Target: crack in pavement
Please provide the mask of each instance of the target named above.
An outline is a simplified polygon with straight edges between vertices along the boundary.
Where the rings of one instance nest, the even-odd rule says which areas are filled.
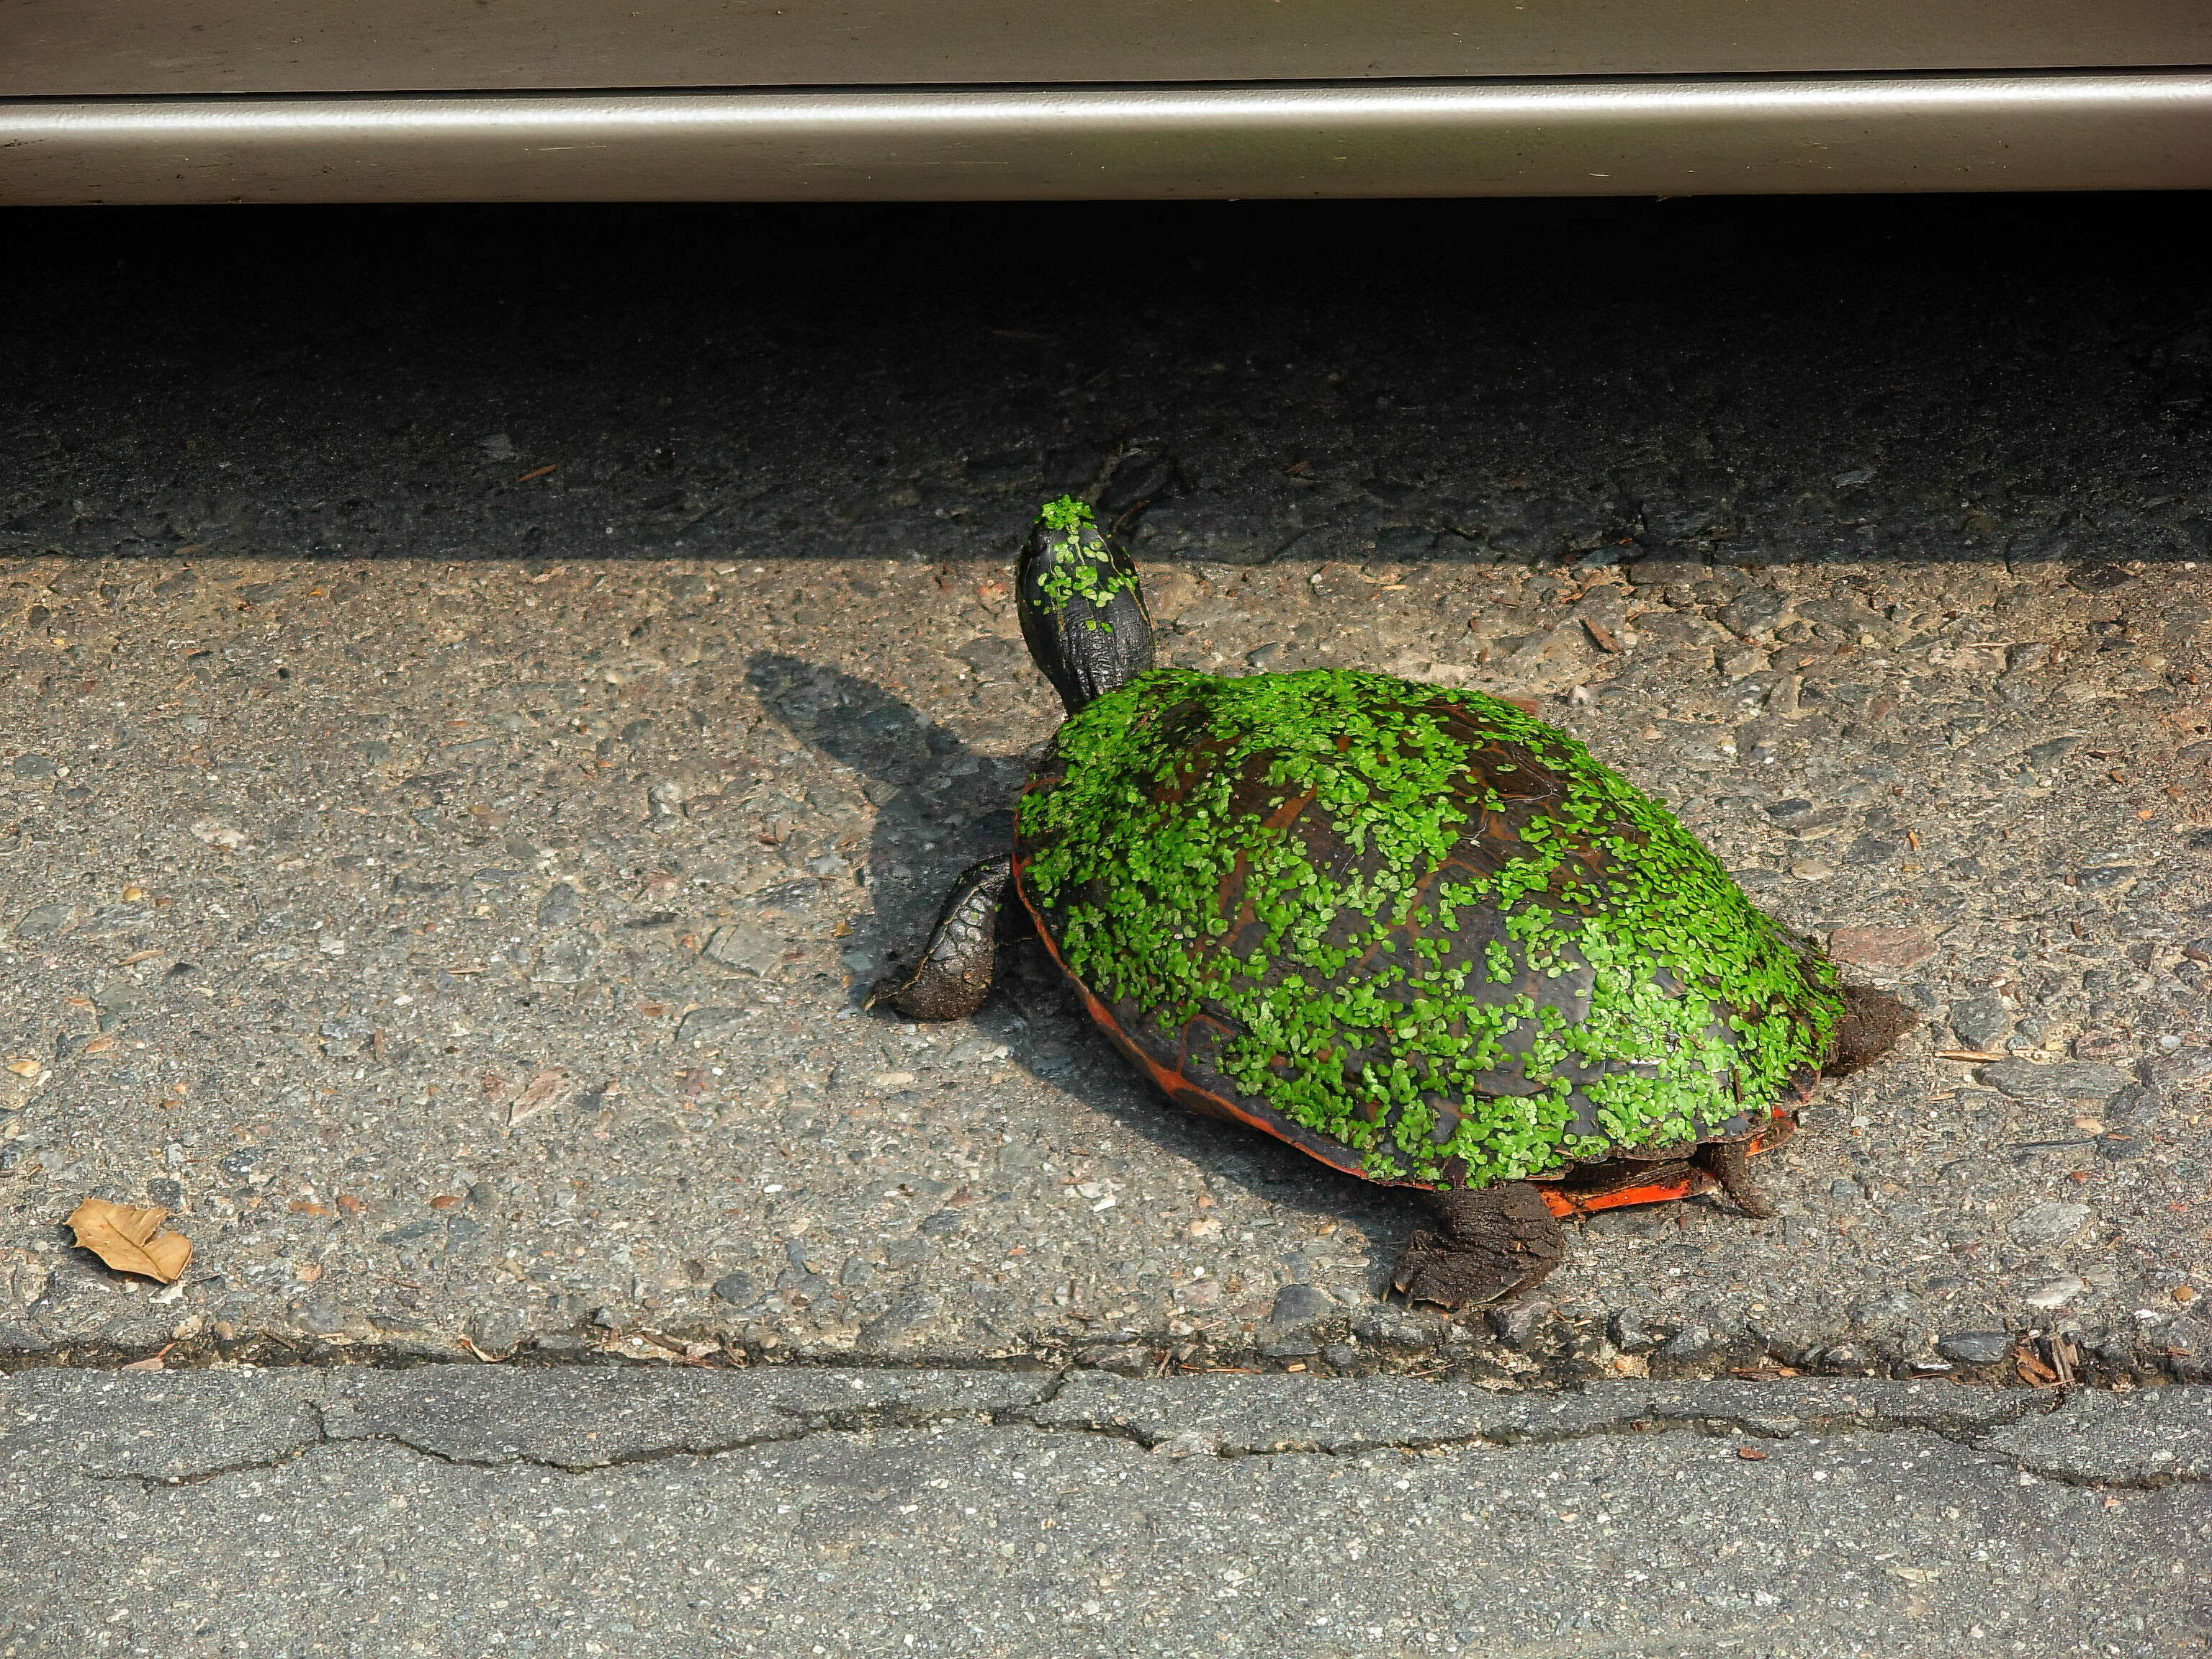
[[[93,1480],[177,1487],[276,1471],[321,1448],[383,1443],[458,1468],[528,1467],[572,1474],[720,1457],[816,1437],[968,1425],[1120,1440],[1152,1454],[1218,1459],[1532,1449],[1611,1437],[1690,1433],[1780,1441],[1863,1434],[1927,1434],[2054,1484],[2102,1490],[2147,1490],[2212,1481],[2212,1389],[2152,1389],[2136,1396],[1975,1391],[1910,1383],[1610,1384],[1577,1395],[1532,1397],[1396,1378],[1316,1383],[1262,1376],[1133,1380],[1073,1367],[1045,1377],[995,1373],[908,1373],[886,1388],[883,1370],[674,1374],[599,1373],[588,1390],[558,1373],[440,1369],[427,1372],[357,1374],[334,1398],[327,1372],[307,1387],[279,1373],[190,1373],[131,1378],[118,1411],[50,1376],[43,1397],[18,1407],[21,1426],[0,1432],[0,1456],[38,1437],[37,1462]],[[231,1431],[240,1454],[194,1463],[206,1444],[199,1425],[244,1401],[249,1409],[284,1417]],[[845,1402],[821,1395],[874,1386],[879,1398]]]
[[[47,1348],[0,1348],[0,1376],[47,1368],[107,1372],[160,1358],[168,1371],[243,1366],[319,1370],[382,1370],[476,1362],[550,1370],[597,1370],[609,1364],[697,1365],[682,1338],[659,1333],[629,1340],[629,1347],[536,1348],[526,1341],[505,1351],[486,1352],[458,1330],[434,1340],[418,1331],[406,1342],[314,1338],[265,1331],[218,1340],[205,1334],[143,1349],[72,1340]],[[1127,1332],[1113,1343],[1045,1344],[1018,1354],[883,1356],[846,1351],[830,1356],[790,1351],[764,1352],[711,1340],[708,1344],[739,1368],[865,1369],[913,1371],[1083,1369],[1085,1351],[1144,1349],[1157,1356],[1178,1351],[1182,1339],[1158,1332]],[[2124,1365],[2085,1352],[2076,1346],[2068,1359],[2064,1386],[2118,1389],[2212,1383],[2212,1373],[2191,1352],[2139,1346]],[[1520,1362],[1509,1374],[1459,1371],[1452,1380],[1528,1390],[1572,1389],[1615,1380],[1618,1374],[1565,1354],[1530,1364],[1527,1349],[1492,1343],[1490,1352]],[[1938,1371],[1899,1367],[1871,1379],[1848,1366],[1832,1370],[1804,1358],[1795,1374],[1822,1381],[1923,1380],[2011,1388],[2010,1361],[1948,1364]],[[1674,1361],[1661,1379],[1684,1383],[1728,1382],[1743,1376],[1742,1355],[1721,1353],[1700,1361]],[[1413,1356],[1377,1348],[1376,1354],[1410,1364],[1364,1375],[1432,1376],[1439,1352],[1431,1346]],[[1808,1344],[1813,1350],[1850,1348],[1857,1339],[1848,1331],[1830,1333]],[[1232,1349],[1213,1355],[1237,1369],[1252,1356]],[[2017,1340],[2031,1345],[2041,1334],[2030,1331]]]
[[[2075,1466],[2045,1463],[1990,1442],[1993,1431],[2034,1417],[2057,1418],[2069,1403],[2065,1398],[2040,1395],[2025,1397],[2012,1417],[1978,1427],[1970,1419],[1898,1417],[1858,1413],[1817,1413],[1784,1419],[1768,1413],[1734,1413],[1700,1407],[1680,1412],[1646,1411],[1552,1431],[1504,1429],[1453,1435],[1350,1437],[1330,1441],[1282,1439],[1263,1445],[1224,1445],[1194,1430],[1154,1434],[1129,1423],[1021,1421],[1048,1431],[1087,1433],[1120,1438],[1152,1452],[1230,1459],[1282,1455],[1357,1456],[1392,1450],[1415,1455],[1475,1447],[1504,1449],[1556,1446],[1607,1437],[1691,1432],[1716,1437],[1735,1434],[1782,1442],[1805,1437],[1899,1433],[1923,1433],[1996,1460],[2033,1477],[2090,1489],[2155,1490],[2179,1484],[2212,1483],[2212,1467],[2155,1470],[2139,1474],[2092,1474]]]
[[[919,1429],[975,1419],[965,1414],[949,1413],[923,1418],[901,1417],[803,1425],[788,1432],[760,1434],[716,1443],[669,1445],[592,1462],[568,1462],[522,1452],[493,1459],[455,1455],[398,1434],[315,1437],[259,1460],[223,1465],[168,1477],[77,1469],[70,1472],[89,1480],[131,1484],[145,1490],[195,1486],[234,1475],[273,1473],[322,1448],[387,1444],[453,1468],[537,1468],[569,1475],[588,1475],[687,1459],[703,1461],[773,1444],[790,1444],[823,1435],[868,1433],[887,1428]],[[1203,1455],[1225,1462],[1245,1458],[1305,1455],[1352,1458],[1388,1451],[1419,1455],[1467,1449],[1533,1449],[1619,1436],[1692,1432],[1715,1436],[1728,1419],[1612,1424],[1552,1437],[1509,1440],[1476,1435],[1455,1438],[1370,1439],[1327,1445],[1281,1444],[1257,1449],[1209,1447],[1188,1434],[1151,1439],[1119,1426],[1043,1425],[1018,1419],[990,1419],[989,1426],[1114,1440],[1172,1455]],[[2177,1485],[2212,1484],[2212,1474],[2180,1471],[2094,1477],[2074,1469],[2039,1465],[1966,1437],[1943,1432],[1923,1424],[1867,1424],[1853,1422],[1812,1433],[1924,1433],[1990,1457],[2034,1478],[2081,1489],[2156,1491]],[[1730,1426],[1759,1433],[1739,1422]]]
[[[1732,1429],[1753,1435],[1762,1431],[1740,1419],[1703,1418],[1611,1425],[1553,1436],[1513,1439],[1474,1436],[1454,1439],[1376,1440],[1323,1446],[1279,1445],[1262,1449],[1210,1449],[1212,1455],[1226,1460],[1243,1457],[1306,1455],[1352,1456],[1391,1449],[1414,1455],[1472,1447],[1511,1449],[1546,1448],[1614,1436],[1693,1432],[1717,1437]],[[1844,1422],[1827,1427],[1808,1427],[1808,1434],[1833,1436],[1854,1433],[1923,1433],[1985,1455],[2036,1478],[2087,1489],[2158,1490],[2179,1484],[2212,1484],[2212,1474],[2187,1471],[2161,1471],[2138,1476],[2091,1476],[2069,1468],[2047,1467],[1998,1449],[1967,1435],[1945,1431],[1926,1424]],[[1150,1443],[1148,1450],[1175,1452],[1182,1436]],[[1143,1445],[1146,1443],[1131,1435],[1115,1434]],[[1112,1435],[1115,1431],[1077,1431]],[[1192,1453],[1209,1450],[1192,1444]]]
[[[861,1434],[884,1429],[922,1429],[957,1422],[1035,1427],[1013,1419],[983,1418],[964,1412],[917,1413],[897,1411],[825,1414],[823,1420],[798,1423],[788,1428],[709,1442],[689,1441],[651,1447],[590,1462],[567,1460],[518,1450],[498,1455],[473,1456],[453,1453],[396,1431],[361,1434],[330,1433],[322,1407],[313,1407],[319,1425],[316,1434],[259,1458],[168,1476],[77,1468],[70,1472],[90,1480],[133,1484],[145,1489],[191,1486],[234,1474],[274,1472],[319,1449],[382,1444],[392,1446],[453,1467],[490,1469],[520,1466],[581,1475],[665,1462],[682,1458],[708,1459],[768,1445],[793,1443],[823,1434]]]

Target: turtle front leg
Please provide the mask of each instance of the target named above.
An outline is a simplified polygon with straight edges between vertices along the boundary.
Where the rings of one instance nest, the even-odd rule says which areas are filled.
[[[1492,1303],[1542,1281],[1559,1264],[1565,1255],[1565,1236],[1559,1221],[1534,1185],[1516,1182],[1478,1190],[1449,1190],[1434,1195],[1441,1231],[1414,1231],[1393,1273],[1393,1285],[1412,1302],[1430,1302],[1449,1310]]]
[[[943,1021],[969,1018],[982,1007],[990,994],[994,972],[998,915],[1012,868],[1010,856],[971,864],[956,880],[941,908],[919,964],[903,981],[886,979],[873,988],[866,1001],[867,1007],[884,1004],[916,1020]]]
[[[1745,1215],[1754,1218],[1772,1218],[1778,1213],[1753,1179],[1748,1170],[1748,1152],[1745,1142],[1708,1142],[1696,1153],[1696,1161],[1716,1178],[1722,1190]]]

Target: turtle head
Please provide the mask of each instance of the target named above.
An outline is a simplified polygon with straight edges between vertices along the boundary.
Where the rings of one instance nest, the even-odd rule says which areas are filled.
[[[1042,507],[1022,552],[1017,576],[1018,604],[1024,640],[1037,666],[1058,690],[1070,714],[1153,665],[1153,635],[1133,566],[1126,551],[1097,526],[1090,506],[1065,495]]]

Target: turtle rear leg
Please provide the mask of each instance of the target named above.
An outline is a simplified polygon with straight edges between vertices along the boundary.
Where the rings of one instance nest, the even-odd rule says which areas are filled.
[[[1441,1232],[1415,1230],[1393,1273],[1393,1285],[1411,1301],[1434,1303],[1448,1310],[1492,1303],[1542,1281],[1563,1260],[1566,1241],[1559,1222],[1534,1185],[1515,1182],[1479,1190],[1449,1190],[1434,1196]]]
[[[1698,1149],[1696,1161],[1715,1176],[1722,1190],[1745,1215],[1756,1218],[1772,1218],[1778,1213],[1748,1173],[1748,1148],[1743,1141],[1711,1142]]]
[[[886,1004],[913,1019],[935,1021],[968,1018],[988,1000],[994,974],[998,917],[1012,871],[1011,857],[1003,856],[972,864],[959,875],[945,899],[919,963],[904,980],[886,979],[873,988],[866,1001],[868,1007]]]

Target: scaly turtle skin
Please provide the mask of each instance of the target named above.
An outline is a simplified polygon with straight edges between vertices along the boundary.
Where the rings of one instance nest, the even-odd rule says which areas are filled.
[[[1347,1175],[1434,1193],[1442,1229],[1415,1232],[1393,1278],[1408,1297],[1451,1307],[1492,1300],[1539,1281],[1561,1258],[1563,1215],[1722,1188],[1749,1214],[1771,1214],[1747,1176],[1746,1156],[1787,1137],[1817,1078],[1865,1065],[1912,1024],[1893,1000],[1840,983],[1832,966],[1754,908],[1714,859],[1659,805],[1601,766],[1570,737],[1494,697],[1334,669],[1231,678],[1152,666],[1151,630],[1133,567],[1075,501],[1048,505],[1021,561],[1019,595],[1025,638],[1070,711],[1021,798],[1012,857],[975,866],[960,879],[915,974],[878,996],[917,1018],[965,1018],[988,996],[997,914],[1008,884],[1101,1028],[1169,1096],[1194,1111],[1261,1128]]]

